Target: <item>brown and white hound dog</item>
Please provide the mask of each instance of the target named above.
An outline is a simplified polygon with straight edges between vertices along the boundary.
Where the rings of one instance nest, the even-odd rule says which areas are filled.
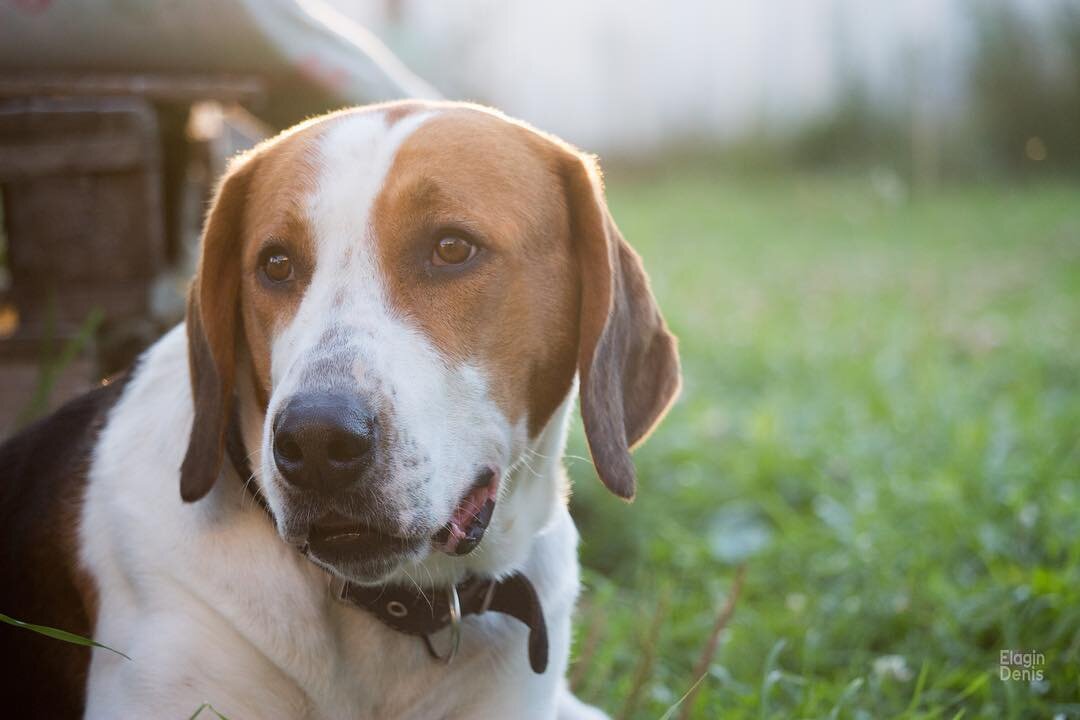
[[[205,702],[230,719],[601,718],[602,713],[575,700],[564,682],[578,580],[577,534],[567,509],[568,481],[561,466],[568,416],[578,392],[585,431],[598,476],[620,498],[634,496],[635,475],[629,451],[649,433],[677,395],[680,381],[676,344],[656,306],[642,265],[609,216],[594,161],[564,143],[491,110],[467,104],[402,102],[344,111],[305,122],[233,161],[209,213],[185,322],[148,349],[125,378],[89,393],[0,448],[0,614],[87,635],[125,654],[83,648],[3,625],[1,704],[21,717],[187,718]]]

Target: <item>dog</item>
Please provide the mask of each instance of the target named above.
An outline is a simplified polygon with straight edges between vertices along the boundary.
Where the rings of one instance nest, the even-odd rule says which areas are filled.
[[[492,110],[469,104],[406,101],[345,110],[307,121],[259,145],[230,163],[208,214],[184,321],[149,348],[126,375],[96,389],[8,441],[0,451],[2,533],[0,613],[91,637],[103,645],[88,649],[3,624],[2,698],[20,717],[187,718],[205,706],[231,719],[603,718],[603,713],[575,699],[565,681],[579,580],[576,530],[567,509],[569,485],[560,461],[576,397],[598,479],[619,498],[632,499],[637,481],[629,451],[649,434],[679,393],[680,374],[676,343],[657,307],[640,259],[622,237],[608,210],[596,162],[570,145]]]

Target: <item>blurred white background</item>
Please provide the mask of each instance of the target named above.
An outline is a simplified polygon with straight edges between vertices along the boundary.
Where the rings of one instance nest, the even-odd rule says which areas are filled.
[[[977,112],[971,101],[972,62],[979,15],[991,7],[1016,13],[1046,38],[1039,63],[1054,73],[1060,51],[1052,41],[1054,0],[841,0],[698,1],[580,0],[329,0],[344,15],[363,24],[388,43],[415,70],[449,97],[490,103],[594,151],[637,154],[672,143],[674,138],[724,142],[755,135],[784,135],[833,112],[855,92],[882,111],[913,115],[913,122],[932,127]]]

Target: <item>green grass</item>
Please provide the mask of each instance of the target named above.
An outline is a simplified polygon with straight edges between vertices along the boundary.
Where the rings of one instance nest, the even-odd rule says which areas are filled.
[[[693,172],[685,176],[608,178],[611,208],[626,236],[644,257],[665,314],[680,339],[686,381],[682,398],[637,457],[639,498],[629,507],[605,493],[586,460],[570,460],[587,583],[577,630],[575,684],[580,696],[618,715],[631,693],[641,698],[628,717],[659,718],[691,687],[692,671],[740,562],[747,563],[746,585],[694,705],[694,718],[1080,718],[1080,185],[1056,182],[1007,187],[961,186],[909,200],[892,199],[863,178],[818,176],[734,179]],[[999,680],[999,651],[1037,649],[1046,657],[1042,683]],[[656,607],[666,608],[656,646],[649,651],[647,639]],[[570,453],[588,456],[578,430]],[[656,657],[643,674],[641,657]]]

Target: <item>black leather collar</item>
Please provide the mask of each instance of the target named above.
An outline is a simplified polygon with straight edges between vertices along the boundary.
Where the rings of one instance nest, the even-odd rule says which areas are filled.
[[[529,628],[528,655],[531,669],[539,675],[546,670],[548,659],[548,642],[545,622],[540,602],[532,583],[522,573],[516,573],[500,581],[471,576],[454,588],[459,604],[457,621],[452,610],[454,595],[449,592],[428,592],[421,594],[416,588],[402,585],[363,586],[346,583],[341,592],[341,599],[368,611],[389,627],[399,632],[423,638],[430,654],[438,659],[430,638],[434,634],[467,616],[491,612],[503,613],[518,619]],[[450,653],[455,651],[456,638],[452,635]],[[451,627],[452,634],[459,631]]]
[[[541,675],[546,669],[548,661],[548,637],[542,607],[535,588],[524,574],[515,573],[501,580],[471,576],[452,588],[432,589],[425,592],[414,586],[395,585],[363,586],[343,581],[339,594],[342,601],[367,611],[387,626],[401,633],[422,638],[431,656],[448,662],[454,658],[463,617],[490,612],[498,612],[517,618],[529,628],[528,655],[531,669]],[[255,482],[240,433],[238,417],[234,414],[226,433],[226,451],[233,467],[247,491],[273,521],[273,514],[261,490]],[[434,649],[431,636],[447,627],[451,628],[451,650],[442,658]]]

